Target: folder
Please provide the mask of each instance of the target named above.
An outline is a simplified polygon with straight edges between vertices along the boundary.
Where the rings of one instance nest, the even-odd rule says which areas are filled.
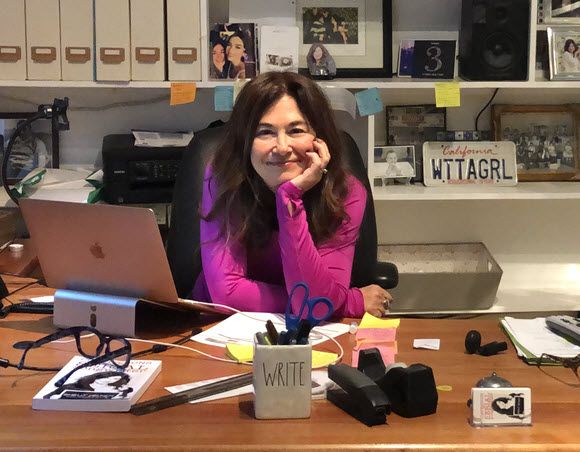
[[[131,77],[130,34],[130,15],[129,0],[95,0],[95,40],[96,80],[101,81],[129,81]]]
[[[61,32],[62,80],[70,80],[85,81],[94,79],[94,31],[93,27],[94,23],[93,0],[60,0],[60,17]]]
[[[165,80],[165,49],[164,38],[165,34],[164,13],[164,4],[163,0],[131,0],[131,45],[132,49],[131,56],[131,64],[132,80]]]
[[[167,57],[168,65],[168,80],[192,80],[197,81],[201,80],[201,63],[200,59],[201,51],[201,31],[200,0],[167,0],[167,45],[168,53]]]
[[[7,80],[26,80],[26,41],[25,18],[25,0],[0,0],[0,42],[0,79]]]
[[[59,0],[26,0],[26,30],[27,52],[27,78],[30,80],[61,80],[60,22]]]

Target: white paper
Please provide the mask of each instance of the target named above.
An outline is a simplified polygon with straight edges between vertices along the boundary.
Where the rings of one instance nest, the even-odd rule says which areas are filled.
[[[165,132],[143,131],[139,131],[133,130],[132,132],[135,139],[134,147],[184,147],[188,145],[193,137],[193,132]]]
[[[251,312],[253,313],[237,313],[231,316],[209,329],[190,338],[197,342],[214,346],[225,347],[227,343],[246,344],[253,344],[255,332],[266,332],[266,321],[271,320],[278,331],[286,330],[284,314],[260,313]],[[309,338],[310,343],[314,345],[327,341],[327,337],[319,333],[323,333],[331,337],[335,337],[348,332],[349,326],[341,323],[326,323],[312,329]]]
[[[439,350],[440,348],[440,339],[414,339],[413,344],[413,348],[418,349],[422,349]]]
[[[312,399],[316,400],[326,398],[326,390],[336,388],[339,386],[328,378],[328,373],[326,369],[324,370],[312,370]],[[250,384],[239,388],[195,400],[190,401],[191,404],[223,399],[253,393],[253,385]],[[229,376],[221,377],[196,382],[192,383],[172,386],[164,388],[172,394],[194,388],[233,377],[238,375],[233,375]]]
[[[253,22],[259,25],[285,25],[292,26],[296,25],[296,9],[295,0],[229,0],[229,23]]]
[[[260,69],[262,72],[271,71],[287,71],[298,72],[299,46],[298,47],[299,35],[299,29],[295,26],[275,26],[265,25],[260,27]]]
[[[505,317],[502,321],[509,331],[520,344],[531,353],[538,357],[545,353],[561,357],[574,357],[580,354],[580,346],[574,344],[559,335],[552,332],[546,325],[544,317],[529,319],[518,319],[511,317]],[[525,355],[518,348],[518,356]]]
[[[357,110],[356,98],[352,92],[344,88],[329,86],[322,86],[326,95],[330,102],[332,109],[345,111],[349,113],[353,119],[356,119],[356,108]]]

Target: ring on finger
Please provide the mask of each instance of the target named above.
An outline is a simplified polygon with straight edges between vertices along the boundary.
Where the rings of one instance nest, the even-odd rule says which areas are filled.
[[[388,311],[390,308],[390,300],[386,298],[385,298],[382,303],[384,309]]]

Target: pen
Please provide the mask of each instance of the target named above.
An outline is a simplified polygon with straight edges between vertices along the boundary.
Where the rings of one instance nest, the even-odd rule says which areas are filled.
[[[278,344],[279,336],[279,335],[272,321],[268,320],[266,323],[267,334],[270,341],[272,345]]]
[[[261,345],[268,345],[265,334],[262,332],[258,332],[256,333],[255,334],[256,342]]]
[[[308,337],[312,327],[311,323],[305,319],[301,319],[299,323],[297,331],[295,337],[291,342],[299,345],[303,345],[308,343]]]

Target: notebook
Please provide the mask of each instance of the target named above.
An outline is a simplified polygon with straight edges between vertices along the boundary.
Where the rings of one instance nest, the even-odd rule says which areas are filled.
[[[151,209],[103,204],[89,204],[31,199],[20,199],[21,211],[37,253],[42,272],[49,287],[139,298],[162,303],[178,303],[179,300],[154,213]]]

